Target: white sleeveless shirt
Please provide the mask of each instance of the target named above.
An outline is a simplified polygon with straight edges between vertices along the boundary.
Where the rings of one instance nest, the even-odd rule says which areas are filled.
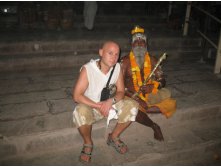
[[[111,68],[107,74],[102,73],[99,68],[98,69],[96,62],[100,59],[92,60],[83,66],[86,68],[88,81],[89,83],[88,87],[85,92],[84,95],[95,102],[99,102],[100,100],[101,92],[104,87],[106,87],[106,85],[113,67]],[[115,67],[114,71],[109,84],[114,84],[117,82],[120,72],[120,65],[118,62]]]

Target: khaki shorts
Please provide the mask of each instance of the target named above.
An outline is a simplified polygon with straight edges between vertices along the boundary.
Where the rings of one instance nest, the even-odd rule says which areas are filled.
[[[100,112],[95,109],[88,106],[84,104],[77,104],[74,111],[73,112],[73,122],[77,125],[75,126],[79,127],[83,125],[91,125],[97,121],[103,119],[104,117]],[[123,99],[112,106],[119,112],[117,112],[118,118],[118,123],[125,123],[131,121],[135,121],[137,113],[138,113],[138,104],[135,100],[129,99]]]

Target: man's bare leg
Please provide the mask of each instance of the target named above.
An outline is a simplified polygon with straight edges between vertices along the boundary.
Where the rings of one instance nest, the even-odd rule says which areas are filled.
[[[91,136],[92,129],[92,125],[84,125],[78,128],[78,129],[84,141],[84,144],[88,144],[93,145],[93,142]],[[86,155],[82,154],[80,158],[84,161],[88,162],[90,159],[90,157]],[[86,147],[84,149],[85,152],[92,152],[92,148]]]
[[[130,122],[124,123],[117,123],[114,129],[110,135],[109,138],[110,136],[112,140],[113,140],[119,137],[123,132],[131,123],[131,120]],[[126,147],[122,147],[121,149],[121,153],[123,154],[127,152],[128,148]],[[120,141],[116,141],[115,144],[119,145],[120,143]]]
[[[160,127],[149,118],[148,115],[141,111],[138,111],[137,117],[136,118],[136,122],[140,123],[141,124],[152,128],[154,132],[154,137],[155,139],[160,141],[164,140],[163,134],[162,133]]]
[[[113,131],[112,130],[112,135],[110,135],[114,138],[118,137],[122,134],[120,133],[124,133],[123,132],[131,123],[132,122],[128,122],[124,123],[117,123]]]

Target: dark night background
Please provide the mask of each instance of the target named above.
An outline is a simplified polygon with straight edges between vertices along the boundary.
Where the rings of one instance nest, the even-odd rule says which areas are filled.
[[[65,2],[57,1],[44,1],[40,2],[36,1],[32,2],[32,1],[5,1],[0,3],[0,25],[1,30],[10,29],[23,29],[24,31],[27,29],[55,29],[59,27],[62,29],[71,29],[73,24],[78,24],[77,20],[82,17],[83,13],[83,2],[79,1],[69,1]],[[98,7],[97,16],[113,15],[117,17],[119,15],[131,15],[156,16],[167,17],[168,11],[169,1],[137,1],[139,2],[131,1],[130,2],[124,1],[117,1],[113,2],[103,1],[98,1]],[[180,19],[180,24],[182,24],[185,14],[187,1],[174,1],[173,4],[172,14],[170,15],[170,19]],[[201,7],[212,14],[219,18],[221,17],[220,10],[220,3],[213,1],[197,1],[192,3]],[[205,17],[197,13],[193,18],[197,19],[201,19],[201,17]],[[68,22],[64,23],[65,18]],[[195,13],[193,11],[192,15]]]

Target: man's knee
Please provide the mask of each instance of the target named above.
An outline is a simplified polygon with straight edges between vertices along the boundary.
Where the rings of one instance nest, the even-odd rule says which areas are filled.
[[[90,125],[94,122],[93,109],[86,105],[82,104],[78,104],[75,108],[74,112],[73,113],[73,120],[77,127],[79,127],[86,124],[89,125]]]
[[[122,103],[118,105],[119,109],[118,117],[119,116],[118,122],[120,123],[124,123],[130,121],[135,121],[138,111],[138,107],[139,105],[135,100],[131,99],[125,99],[120,102]]]

